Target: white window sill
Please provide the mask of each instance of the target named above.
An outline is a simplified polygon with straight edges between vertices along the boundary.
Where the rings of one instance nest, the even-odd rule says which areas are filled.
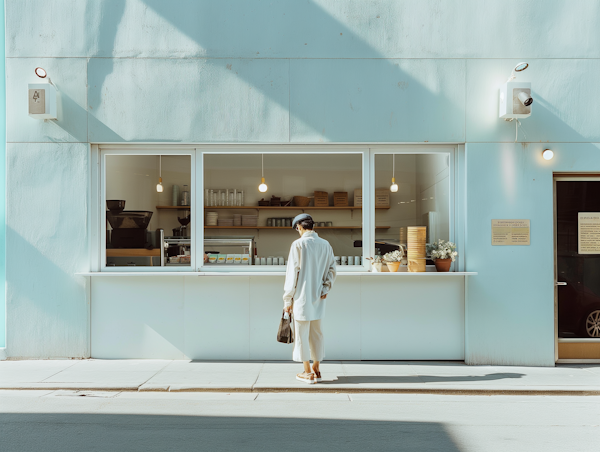
[[[279,271],[264,272],[256,271],[237,272],[233,271],[207,272],[154,272],[150,271],[146,272],[107,272],[87,272],[75,273],[79,276],[94,277],[98,276],[105,277],[112,277],[116,276],[120,277],[157,276],[175,277],[180,276],[285,276],[285,272]],[[352,276],[397,277],[410,277],[414,276],[421,277],[468,276],[478,275],[478,272],[440,272],[430,271],[414,273],[403,271],[393,273],[387,272],[338,272],[337,277]]]

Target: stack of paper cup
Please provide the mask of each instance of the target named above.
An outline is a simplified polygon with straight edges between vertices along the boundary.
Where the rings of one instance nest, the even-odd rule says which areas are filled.
[[[418,226],[420,227],[407,227],[407,246],[408,272],[426,272],[426,227]]]
[[[217,226],[218,214],[217,212],[207,212],[206,215],[206,226]]]

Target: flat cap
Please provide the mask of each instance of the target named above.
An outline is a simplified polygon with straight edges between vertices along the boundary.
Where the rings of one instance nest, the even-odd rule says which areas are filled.
[[[312,220],[312,218],[309,214],[303,213],[304,214],[300,214],[295,217],[292,222],[292,229],[296,229],[297,224],[302,221],[308,219]]]

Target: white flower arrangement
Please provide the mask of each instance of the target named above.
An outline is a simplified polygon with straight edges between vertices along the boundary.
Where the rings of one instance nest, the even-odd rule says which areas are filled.
[[[404,253],[402,248],[398,249],[400,250],[393,251],[388,253],[383,256],[383,262],[387,263],[396,262],[401,262],[402,259],[404,255]]]
[[[446,241],[440,239],[440,240],[431,244],[427,246],[427,250],[433,260],[440,259],[446,259],[451,258],[453,263],[458,254],[456,250],[456,246],[454,243]]]
[[[376,257],[371,258],[367,258],[367,260],[371,260],[373,264],[376,264],[383,263],[383,259],[382,256],[378,255],[374,256]]]

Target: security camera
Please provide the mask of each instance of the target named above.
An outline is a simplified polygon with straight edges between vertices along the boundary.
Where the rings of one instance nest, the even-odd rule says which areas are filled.
[[[529,65],[527,62],[520,62],[514,68],[506,83],[501,86],[499,92],[499,117],[508,121],[516,119],[529,117],[531,114],[533,99],[531,95],[531,82],[523,82],[515,80],[518,73],[525,71]]]
[[[517,97],[524,107],[526,107],[530,106],[533,102],[533,98],[528,94],[524,91],[520,91]]]

